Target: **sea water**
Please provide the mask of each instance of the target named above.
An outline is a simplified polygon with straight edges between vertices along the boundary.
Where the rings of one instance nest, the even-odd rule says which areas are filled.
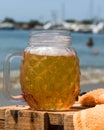
[[[82,33],[71,33],[72,41],[71,45],[76,51],[80,61],[81,75],[81,85],[91,83],[97,83],[104,82],[104,34],[94,34],[86,33],[88,34]],[[24,50],[28,45],[28,41],[29,37],[31,31],[25,30],[0,30],[0,69],[1,73],[0,76],[0,87],[2,87],[2,79],[3,63],[4,59],[8,53],[16,52],[20,52]],[[15,75],[17,74],[17,70],[19,70],[19,65],[21,61],[22,60],[14,60],[14,63],[12,68],[14,71],[13,75]],[[92,37],[94,44],[92,47],[88,47],[86,44],[86,43],[90,37],[91,39]],[[96,54],[94,54],[94,50],[95,51],[97,50],[98,53]],[[16,82],[15,86],[16,88],[18,87],[17,82]],[[1,96],[1,92],[0,94],[0,98],[3,99]],[[0,104],[3,104],[3,102],[1,103],[0,101]],[[16,62],[19,61],[18,63]]]
[[[104,34],[95,34],[75,33],[71,33],[72,41],[72,47],[74,47],[79,57],[80,61],[80,66],[83,67],[96,67],[103,68],[104,66],[104,59],[103,61],[104,53]],[[2,64],[5,57],[8,53],[13,52],[23,51],[28,45],[28,43],[29,35],[31,31],[15,30],[0,30],[0,70],[1,72],[3,68]],[[95,46],[89,47],[86,44],[87,40],[91,37],[93,39],[94,45]],[[94,55],[94,51],[96,50],[98,51],[98,55]]]

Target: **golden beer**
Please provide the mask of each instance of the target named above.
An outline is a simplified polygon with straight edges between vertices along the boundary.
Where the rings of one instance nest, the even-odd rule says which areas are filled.
[[[73,51],[71,53],[71,51],[64,55],[58,54],[60,55],[47,55],[24,52],[21,67],[20,80],[23,94],[24,98],[30,107],[35,110],[69,110],[73,103],[74,105],[75,100],[78,95],[79,91],[79,87],[80,73],[79,62],[78,58]]]

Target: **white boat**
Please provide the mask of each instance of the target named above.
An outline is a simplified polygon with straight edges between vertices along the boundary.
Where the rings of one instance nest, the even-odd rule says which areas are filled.
[[[70,24],[62,20],[56,20],[58,21],[54,21],[46,23],[43,27],[43,29],[64,29],[69,30],[70,29],[69,25]]]
[[[94,34],[100,33],[104,33],[104,22],[100,22],[97,24],[92,26],[92,33],[96,33]]]
[[[14,24],[8,22],[4,22],[2,23],[1,21],[0,25],[0,29],[14,29],[15,28]]]

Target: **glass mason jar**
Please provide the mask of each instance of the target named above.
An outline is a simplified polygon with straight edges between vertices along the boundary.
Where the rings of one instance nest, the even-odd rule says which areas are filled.
[[[60,30],[44,30],[42,31],[35,31],[31,33],[29,41],[29,46],[23,51],[25,52],[19,53],[9,54],[6,58],[4,65],[4,89],[9,97],[13,99],[14,100],[18,100],[24,98],[28,105],[34,110],[69,110],[70,108],[74,103],[79,93],[80,89],[80,73],[79,60],[77,55],[75,51],[71,46],[71,40],[70,35],[68,31]],[[20,78],[21,90],[23,94],[20,96],[11,96],[8,91],[9,86],[8,85],[10,81],[9,80],[9,63],[7,63],[12,61],[10,60],[14,55],[14,59],[16,55],[21,55],[22,59],[20,67]]]

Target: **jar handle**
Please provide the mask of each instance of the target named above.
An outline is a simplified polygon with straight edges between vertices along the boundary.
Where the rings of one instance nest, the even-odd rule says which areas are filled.
[[[13,53],[9,53],[6,57],[4,61],[3,68],[3,88],[4,94],[6,98],[12,101],[20,101],[18,102],[24,101],[22,93],[21,95],[19,95],[15,96],[10,93],[10,88],[9,90],[10,86],[10,67],[12,60],[18,56],[22,57],[22,52],[15,52]]]

